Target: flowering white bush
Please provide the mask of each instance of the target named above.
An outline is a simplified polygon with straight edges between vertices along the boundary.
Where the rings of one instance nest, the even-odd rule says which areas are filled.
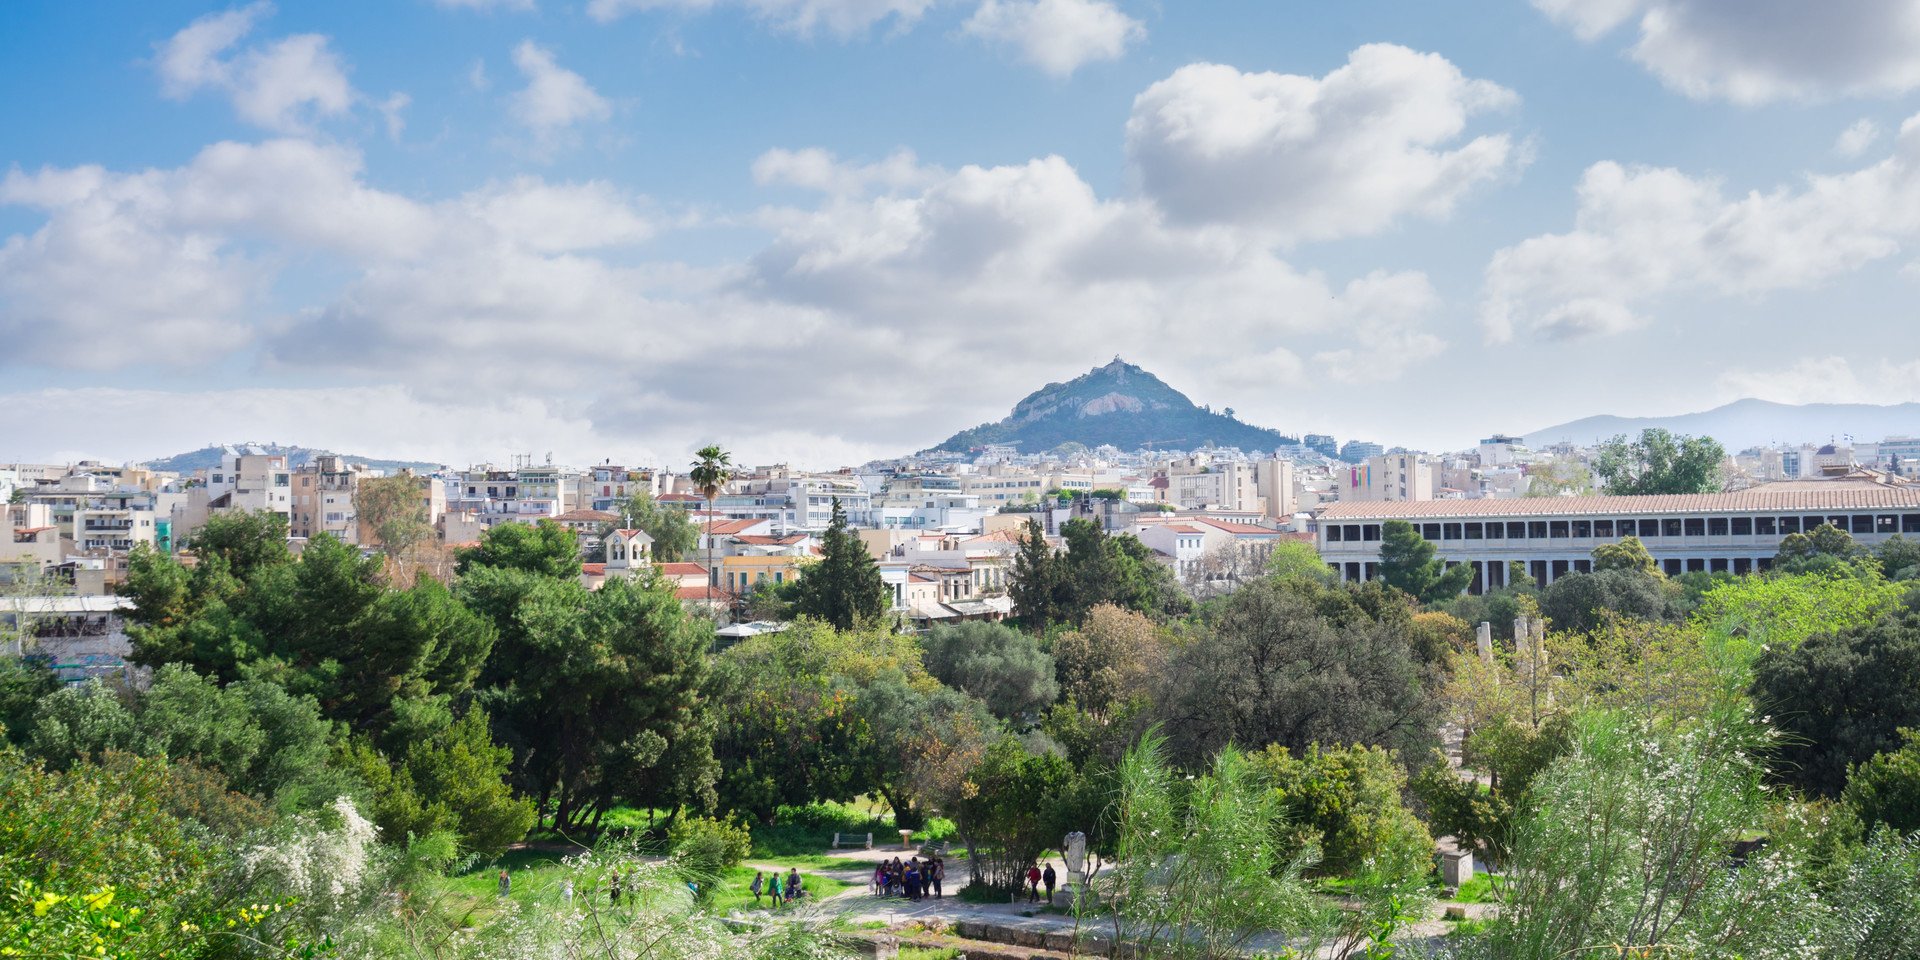
[[[337,797],[330,809],[338,824],[328,825],[316,816],[297,816],[281,837],[246,848],[241,857],[244,873],[252,883],[273,889],[302,903],[307,913],[331,913],[359,899],[375,876],[377,828],[359,812],[349,798]]]

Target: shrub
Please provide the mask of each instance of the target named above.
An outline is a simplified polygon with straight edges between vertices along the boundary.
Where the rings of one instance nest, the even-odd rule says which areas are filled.
[[[752,853],[752,838],[749,828],[731,817],[725,820],[690,816],[683,810],[667,827],[669,849],[693,870],[705,876],[714,876],[743,862]]]

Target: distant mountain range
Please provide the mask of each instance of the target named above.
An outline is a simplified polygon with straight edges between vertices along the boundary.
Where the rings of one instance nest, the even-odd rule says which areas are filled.
[[[244,447],[256,447],[269,454],[286,455],[289,468],[297,468],[305,465],[316,457],[333,455],[340,456],[350,463],[356,463],[390,473],[403,469],[412,469],[418,472],[428,472],[441,469],[442,465],[424,462],[373,458],[293,445],[249,443],[236,443],[230,445],[237,449]],[[147,462],[146,466],[154,470],[190,474],[196,470],[218,466],[224,451],[223,446],[211,445],[206,447]]]
[[[1532,431],[1524,436],[1530,448],[1565,441],[1586,445],[1620,435],[1636,436],[1647,428],[1663,428],[1678,434],[1711,436],[1730,452],[1771,444],[1825,443],[1851,436],[1858,442],[1877,442],[1889,436],[1920,436],[1920,402],[1888,405],[1818,403],[1797,405],[1745,398],[1707,411],[1674,416],[1633,418],[1606,415],[1589,417]]]
[[[1296,443],[1298,438],[1241,422],[1228,412],[1218,413],[1194,405],[1186,396],[1143,369],[1118,358],[1066,383],[1051,383],[1020,401],[1006,419],[961,431],[933,448],[937,451],[964,452],[990,444],[1015,444],[1022,453],[1044,453],[1069,442],[1090,448],[1108,444],[1127,452],[1145,447],[1190,450],[1211,444],[1261,452]]]

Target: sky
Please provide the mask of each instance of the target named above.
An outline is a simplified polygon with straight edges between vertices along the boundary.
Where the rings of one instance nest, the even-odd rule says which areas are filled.
[[[335,0],[327,3],[29,2],[0,9],[0,460],[149,459],[216,442],[271,441],[464,465],[526,454],[574,463],[680,464],[695,447],[719,441],[742,462],[827,468],[911,452],[1005,413],[1026,393],[1122,356],[1202,402],[1263,426],[1442,451],[1591,414],[1676,415],[1748,396],[1795,403],[1920,401],[1920,0],[1341,0]]]

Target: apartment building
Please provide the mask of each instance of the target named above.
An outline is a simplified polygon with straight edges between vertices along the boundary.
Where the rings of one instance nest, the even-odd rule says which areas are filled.
[[[329,455],[315,458],[305,466],[293,471],[290,513],[290,536],[297,538],[309,538],[324,532],[346,543],[361,543],[358,518],[354,498],[364,467],[358,464],[348,464],[341,457]]]
[[[1423,453],[1394,453],[1369,457],[1364,463],[1351,466],[1344,471],[1341,499],[1345,501],[1417,501],[1435,499],[1437,464]]]

